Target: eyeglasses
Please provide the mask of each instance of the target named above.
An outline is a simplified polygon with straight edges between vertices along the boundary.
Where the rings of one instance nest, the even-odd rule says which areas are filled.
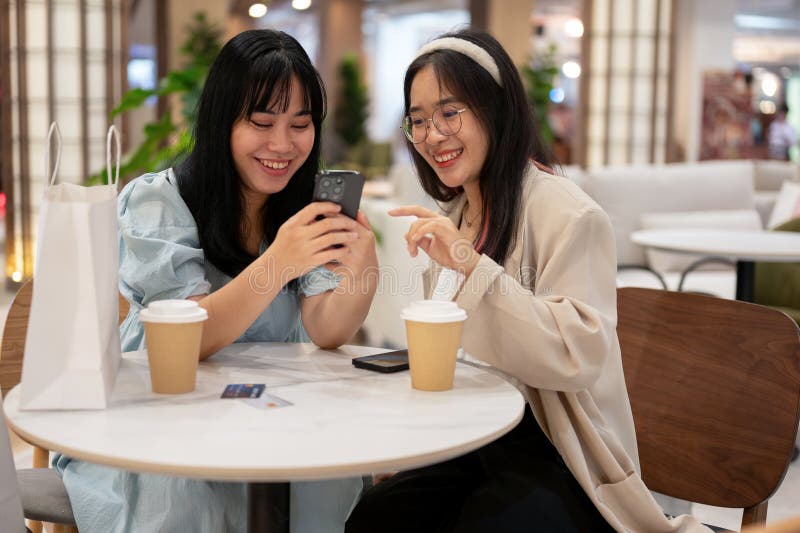
[[[425,141],[428,135],[428,122],[432,123],[435,128],[443,135],[448,136],[454,135],[458,133],[462,127],[461,114],[468,109],[467,107],[459,108],[448,104],[435,109],[432,114],[431,118],[427,119],[418,114],[413,113],[403,118],[401,127],[408,140],[415,144],[421,143]]]

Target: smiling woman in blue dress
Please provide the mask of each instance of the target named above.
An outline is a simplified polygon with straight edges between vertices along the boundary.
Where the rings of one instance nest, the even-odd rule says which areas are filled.
[[[377,267],[374,236],[363,213],[355,221],[341,214],[335,204],[311,201],[314,177],[319,167],[321,124],[325,114],[325,92],[320,78],[298,41],[280,31],[254,30],[241,33],[225,45],[210,70],[199,104],[194,147],[187,160],[176,168],[142,176],[125,187],[119,198],[120,250],[120,290],[132,307],[121,328],[123,351],[143,348],[143,330],[138,313],[152,301],[173,298],[195,300],[208,311],[201,346],[201,360],[233,342],[259,341],[312,342],[323,347],[337,347],[351,338],[366,317],[375,290],[374,277],[361,274]],[[206,482],[121,471],[57,456],[54,462],[63,476],[81,533],[144,531],[238,532],[246,530],[245,489],[243,484]],[[291,484],[292,532],[340,531],[362,487],[361,478]],[[149,444],[142,434],[142,447]]]

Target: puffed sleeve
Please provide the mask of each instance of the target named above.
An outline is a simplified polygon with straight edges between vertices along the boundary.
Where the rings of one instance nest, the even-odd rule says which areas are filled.
[[[120,327],[123,350],[133,350],[142,348],[143,330],[138,318],[139,311],[154,300],[179,299],[210,293],[211,285],[206,278],[204,253],[200,247],[197,227],[191,214],[179,194],[172,169],[158,173],[144,175],[128,184],[120,194],[118,201],[119,241],[119,291],[131,304],[129,315]]]
[[[541,202],[526,211],[526,227],[535,242],[530,263],[536,267],[534,292],[521,284],[485,254],[463,286],[456,302],[469,313],[462,340],[464,348],[469,354],[506,372],[535,388],[573,392],[589,387],[599,377],[616,337],[616,255],[612,227],[606,214],[595,204],[565,200],[565,194],[549,194],[547,203]]]
[[[298,288],[300,293],[304,296],[313,296],[330,290],[334,290],[338,285],[340,281],[340,277],[321,265],[298,279]]]

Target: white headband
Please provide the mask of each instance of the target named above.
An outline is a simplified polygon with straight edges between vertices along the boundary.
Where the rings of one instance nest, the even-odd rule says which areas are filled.
[[[487,51],[479,46],[471,42],[464,39],[453,37],[443,37],[430,42],[423,46],[419,51],[416,57],[429,53],[436,50],[452,50],[468,57],[478,64],[489,73],[500,87],[503,87],[498,67],[495,61]]]

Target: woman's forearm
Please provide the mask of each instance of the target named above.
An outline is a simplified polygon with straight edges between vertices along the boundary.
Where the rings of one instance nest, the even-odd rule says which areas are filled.
[[[207,310],[209,316],[204,325],[201,345],[200,358],[204,359],[233,342],[243,334],[247,329],[269,305],[289,279],[283,279],[285,273],[273,256],[268,252],[261,256],[223,287],[199,300],[199,305]]]
[[[335,348],[348,342],[355,334],[363,323],[369,311],[377,286],[377,276],[362,275],[358,276],[349,273],[343,275],[339,285],[335,290],[304,299],[302,306],[302,319],[304,326],[312,341],[319,346],[325,348]]]

